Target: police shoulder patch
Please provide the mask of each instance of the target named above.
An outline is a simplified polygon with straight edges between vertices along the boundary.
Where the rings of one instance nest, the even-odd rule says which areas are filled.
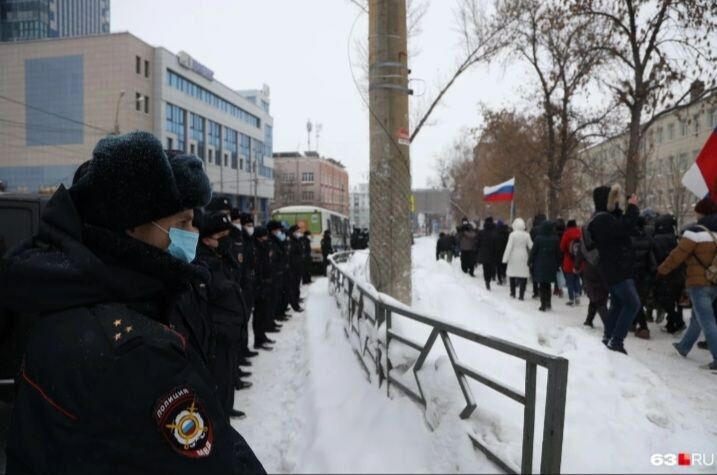
[[[202,458],[210,455],[214,437],[212,423],[203,405],[192,388],[188,386],[178,386],[163,396],[159,398],[153,410],[153,418],[160,432],[175,452],[189,458]]]

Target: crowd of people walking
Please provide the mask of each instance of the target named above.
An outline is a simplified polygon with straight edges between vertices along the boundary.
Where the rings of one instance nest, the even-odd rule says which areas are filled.
[[[451,262],[453,257],[460,256],[461,270],[474,278],[477,266],[482,266],[485,289],[490,290],[493,282],[503,285],[507,278],[511,297],[524,301],[529,280],[533,280],[532,298],[540,301],[539,311],[552,311],[554,298],[567,296],[566,305],[575,307],[581,306],[584,294],[588,301],[584,326],[593,327],[596,315],[603,324],[602,342],[610,350],[627,354],[624,341],[630,332],[642,340],[651,338],[649,323],[665,324],[660,330],[682,338],[673,344],[679,355],[686,356],[696,345],[711,352],[713,360],[706,368],[717,371],[717,325],[715,303],[717,299],[717,204],[708,196],[695,205],[696,222],[679,229],[674,216],[646,210],[639,212],[637,196],[625,200],[620,186],[600,186],[593,191],[594,213],[582,226],[574,219],[549,220],[542,213],[533,217],[530,232],[523,218],[516,218],[510,227],[492,217],[471,221],[466,216],[453,233],[441,233],[436,246],[436,258]],[[685,324],[682,313],[685,308],[691,309],[690,325]],[[704,334],[705,341],[698,342],[700,334]]]

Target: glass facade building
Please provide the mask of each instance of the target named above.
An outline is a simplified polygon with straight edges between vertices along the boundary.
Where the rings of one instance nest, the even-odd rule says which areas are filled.
[[[82,36],[102,34],[108,34],[110,30],[110,0],[0,0],[0,41],[19,41],[37,39]]]

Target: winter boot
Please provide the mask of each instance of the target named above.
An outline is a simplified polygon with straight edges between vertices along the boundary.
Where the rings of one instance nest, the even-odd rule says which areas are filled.
[[[679,354],[683,357],[687,357],[687,354],[680,350],[679,345],[677,342],[672,343],[672,345]]]
[[[639,329],[635,332],[635,336],[638,338],[645,339],[650,339],[650,333],[649,329],[645,328],[641,329]]]
[[[697,347],[700,349],[707,350],[709,349],[708,345],[706,341],[701,341],[697,343]]]

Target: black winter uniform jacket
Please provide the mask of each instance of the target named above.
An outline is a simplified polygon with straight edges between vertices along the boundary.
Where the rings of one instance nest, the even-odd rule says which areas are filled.
[[[207,286],[209,312],[217,334],[221,333],[231,340],[238,340],[240,336],[240,328],[247,316],[247,311],[241,288],[237,279],[240,274],[238,265],[232,257],[221,255],[218,250],[211,249],[200,242],[198,246],[195,264],[206,269],[210,277]]]
[[[630,278],[634,278],[634,253],[632,247],[631,236],[639,217],[639,210],[636,205],[629,204],[625,213],[618,209],[611,212],[606,212],[607,202],[597,207],[597,213],[593,218],[588,226],[592,239],[599,253],[598,269],[606,284],[610,288],[620,282]]]
[[[48,203],[42,217],[40,234],[8,255],[8,266],[0,275],[0,308],[6,315],[35,320],[27,341],[23,364],[17,378],[17,394],[12,413],[7,450],[7,473],[99,474],[150,473],[190,474],[263,472],[263,468],[243,438],[230,425],[216,397],[213,381],[201,360],[186,340],[167,326],[168,306],[175,302],[173,295],[202,272],[162,251],[128,237],[82,223],[68,192],[62,186]]]

